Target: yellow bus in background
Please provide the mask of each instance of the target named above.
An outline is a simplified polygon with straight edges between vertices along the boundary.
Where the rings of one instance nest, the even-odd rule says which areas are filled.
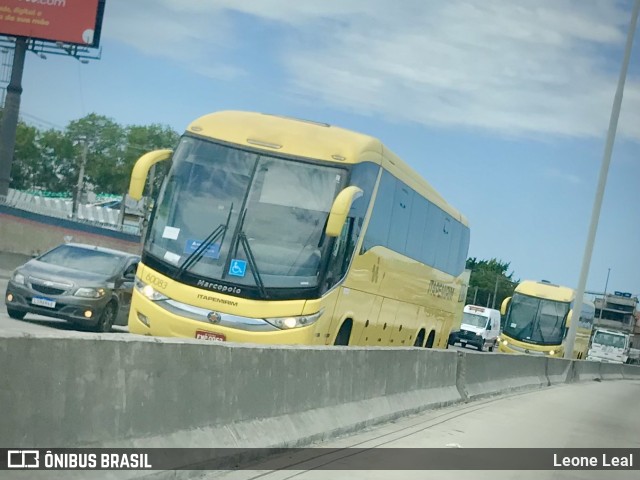
[[[516,287],[513,297],[506,298],[502,304],[501,313],[504,317],[503,330],[499,339],[499,351],[509,353],[521,353],[552,356],[560,358],[564,357],[565,341],[570,324],[575,314],[572,310],[576,292],[570,288],[552,284],[546,281],[523,281]],[[587,353],[595,312],[594,304],[584,299],[582,313],[579,317],[573,355],[577,359],[584,359]]]
[[[230,111],[206,115],[191,123],[174,151],[153,151],[140,158],[133,169],[129,194],[139,200],[150,168],[154,163],[172,158],[172,163],[150,217],[129,314],[129,331],[138,334],[250,343],[445,347],[451,328],[459,327],[470,273],[464,269],[470,240],[467,219],[448,204],[429,184],[375,138],[325,124],[270,115]]]

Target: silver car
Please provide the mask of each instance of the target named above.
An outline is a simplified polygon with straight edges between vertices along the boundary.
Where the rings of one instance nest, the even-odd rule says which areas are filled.
[[[136,270],[140,259],[138,255],[111,249],[82,244],[68,243],[59,246],[17,268],[8,283],[5,298],[8,315],[15,319],[23,319],[27,313],[42,315],[62,319],[89,327],[100,332],[108,332],[114,324],[126,325]]]

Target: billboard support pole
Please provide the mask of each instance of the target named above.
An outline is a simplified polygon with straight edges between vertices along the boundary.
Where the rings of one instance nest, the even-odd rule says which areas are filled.
[[[27,39],[23,37],[18,37],[16,41],[10,82],[7,87],[7,92],[5,101],[5,105],[0,126],[0,197],[7,196],[10,182],[11,168],[13,161],[17,127],[19,118],[19,112],[22,89],[22,79],[24,68],[25,57],[27,48]]]

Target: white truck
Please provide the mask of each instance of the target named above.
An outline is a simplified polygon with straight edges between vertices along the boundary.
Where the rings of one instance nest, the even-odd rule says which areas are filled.
[[[630,334],[619,331],[601,328],[595,328],[591,339],[590,346],[586,359],[587,360],[611,363],[627,363],[630,351]]]
[[[463,311],[463,315],[460,330],[452,332],[449,337],[448,344],[453,345],[458,342],[464,347],[468,344],[475,346],[480,351],[487,349],[492,352],[497,343],[497,339],[500,333],[501,316],[499,311],[494,309],[473,305],[466,305]]]

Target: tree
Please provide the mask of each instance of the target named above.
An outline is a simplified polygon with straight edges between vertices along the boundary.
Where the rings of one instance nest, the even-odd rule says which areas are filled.
[[[39,133],[36,127],[29,126],[19,121],[16,132],[16,140],[11,173],[12,183],[12,188],[19,189],[30,189],[40,185],[44,171],[40,162],[40,149],[38,143],[38,137]]]
[[[506,297],[512,296],[516,285],[519,281],[513,279],[513,272],[507,274],[510,264],[509,262],[503,262],[494,258],[489,260],[479,260],[474,257],[470,257],[466,263],[466,268],[471,270],[471,275],[469,288],[467,292],[466,304],[474,304],[490,307],[494,306],[499,309],[502,302]],[[496,281],[497,283],[497,293],[494,300],[494,293],[496,290]]]

